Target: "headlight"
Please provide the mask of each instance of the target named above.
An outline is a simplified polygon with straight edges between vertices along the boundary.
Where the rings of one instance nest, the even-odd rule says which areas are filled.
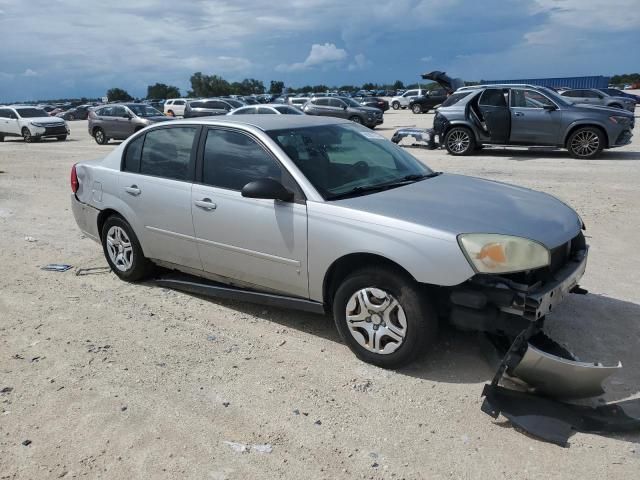
[[[520,237],[496,234],[475,234],[463,234],[458,236],[459,245],[475,270],[480,273],[501,273],[525,271],[550,265],[550,253],[548,249],[538,242]]]
[[[30,122],[31,125],[38,127],[44,127],[44,125],[40,123],[36,122]]]
[[[630,120],[628,117],[624,116],[610,116],[609,118],[613,123],[622,125],[626,125],[630,124]]]

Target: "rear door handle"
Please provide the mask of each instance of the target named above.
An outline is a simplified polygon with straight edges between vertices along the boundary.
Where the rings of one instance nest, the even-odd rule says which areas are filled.
[[[524,113],[520,112],[515,112],[515,114],[514,115],[518,117],[524,116]]]
[[[212,199],[206,198],[201,199],[203,200],[198,200],[194,201],[194,204],[198,207],[208,211],[216,209],[217,205],[210,200]]]
[[[136,186],[138,185],[132,185],[129,187],[125,187],[125,191],[130,194],[134,196],[137,196],[141,194],[141,190]]]

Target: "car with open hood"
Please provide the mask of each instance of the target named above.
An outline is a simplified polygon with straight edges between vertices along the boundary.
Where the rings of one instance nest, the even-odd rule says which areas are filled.
[[[206,295],[332,314],[342,338],[359,358],[382,367],[396,368],[429,351],[442,318],[465,330],[516,334],[531,324],[542,325],[546,314],[575,289],[585,270],[588,250],[580,217],[572,208],[551,195],[489,180],[433,171],[401,148],[367,128],[344,119],[301,115],[240,115],[176,121],[150,126],[131,137],[100,160],[75,163],[71,172],[71,206],[79,228],[102,246],[106,261],[117,276],[132,283],[150,276],[156,266],[183,273],[156,278],[157,284]]]
[[[40,139],[51,138],[55,138],[60,141],[66,140],[70,132],[69,128],[65,120],[61,118],[51,117],[45,110],[31,106],[13,105],[15,106],[8,106],[0,107],[0,141],[4,141],[5,137],[22,137],[25,142],[39,141]]]
[[[571,98],[562,96],[550,89],[541,86],[512,84],[496,85],[492,84],[460,88],[447,98],[438,109],[434,118],[433,129],[441,144],[453,155],[468,155],[485,145],[494,145],[524,147],[536,146],[566,148],[574,158],[591,159],[598,157],[603,150],[630,144],[635,121],[634,114],[623,109],[597,105],[574,104]]]

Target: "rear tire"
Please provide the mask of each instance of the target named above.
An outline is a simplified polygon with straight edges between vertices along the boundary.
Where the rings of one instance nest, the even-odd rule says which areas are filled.
[[[398,110],[400,107],[400,106],[399,102],[395,101],[392,103],[392,107],[394,110]]]
[[[73,114],[72,114],[68,115],[68,116],[67,120],[71,121],[75,120],[75,118]]]
[[[395,269],[383,267],[368,267],[354,272],[345,279],[338,288],[333,299],[333,313],[337,328],[343,340],[360,360],[385,368],[398,368],[408,364],[427,351],[436,338],[438,325],[438,317],[419,285],[406,274]]]
[[[593,127],[584,127],[576,130],[571,134],[567,141],[566,147],[573,158],[580,159],[593,159],[599,156],[603,149],[604,148],[605,140],[603,133],[597,128]]]
[[[353,122],[358,124],[362,124],[363,123],[360,117],[355,115],[349,118],[349,120]]]
[[[94,131],[94,138],[97,144],[101,145],[105,145],[109,140],[106,136],[106,135],[102,129],[98,127]]]
[[[411,109],[414,114],[419,114],[423,113],[421,105],[418,104],[414,104]]]
[[[144,255],[138,240],[132,228],[123,218],[118,215],[111,215],[105,222],[102,228],[101,235],[101,240],[105,257],[113,272],[122,280],[130,282],[136,282],[148,276],[153,271],[153,265]]]
[[[471,154],[475,149],[475,139],[471,130],[465,127],[453,127],[446,133],[444,141],[447,151],[452,155],[457,156],[463,156]]]
[[[4,142],[4,135],[0,135],[0,142]]]

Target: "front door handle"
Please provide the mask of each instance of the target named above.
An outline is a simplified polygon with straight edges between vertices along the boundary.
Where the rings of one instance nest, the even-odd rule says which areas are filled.
[[[515,112],[515,114],[514,115],[518,117],[520,117],[524,116],[524,113],[520,112]]]
[[[141,190],[136,186],[138,185],[132,185],[129,187],[125,187],[125,191],[130,194],[134,196],[137,196],[141,194]]]
[[[208,211],[216,209],[217,205],[210,200],[212,199],[206,198],[201,199],[203,200],[198,200],[194,201],[194,204],[198,207]]]

